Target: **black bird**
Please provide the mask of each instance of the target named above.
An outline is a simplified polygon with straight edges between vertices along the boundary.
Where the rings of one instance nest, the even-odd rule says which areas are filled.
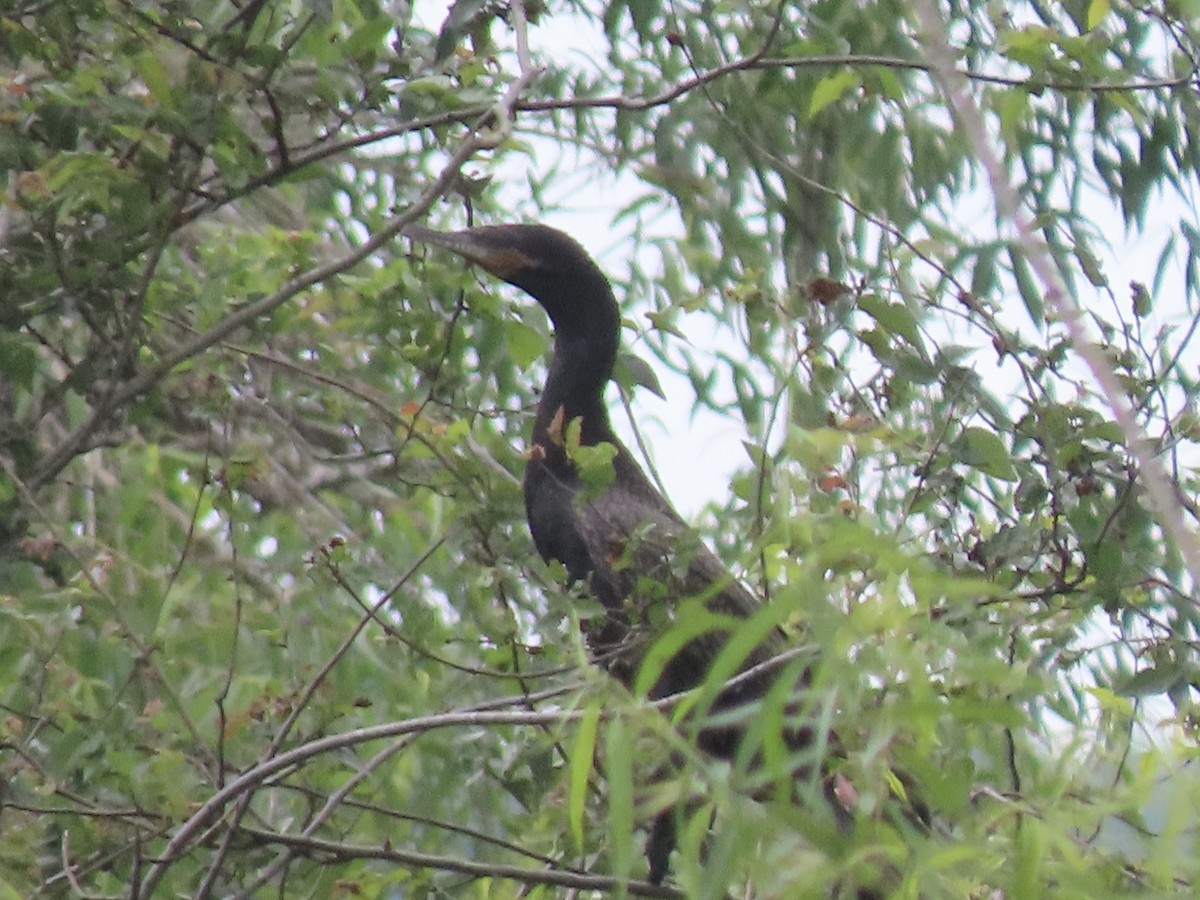
[[[499,278],[527,292],[543,306],[555,327],[554,355],[536,413],[524,480],[527,517],[534,542],[543,559],[562,562],[572,582],[584,582],[607,612],[604,624],[588,634],[589,646],[609,671],[629,687],[650,644],[649,620],[685,611],[681,604],[689,599],[731,619],[748,619],[761,605],[701,543],[693,538],[667,499],[657,490],[613,432],[603,395],[617,356],[620,326],[619,309],[607,279],[581,246],[566,234],[546,226],[513,224],[440,232],[412,225],[403,232],[416,241],[448,248]],[[690,641],[668,662],[648,695],[654,700],[699,686],[725,643],[728,631],[714,631]],[[782,633],[774,631],[743,660],[740,671],[756,670],[720,691],[710,709],[715,713],[761,698],[779,675],[766,663],[786,648]],[[596,496],[585,490],[565,437],[575,420],[580,420],[579,446],[608,444],[615,448],[612,482]],[[697,743],[705,752],[730,761],[736,756],[745,728],[738,723],[701,729]],[[665,814],[657,821],[648,846],[652,881],[663,878],[674,842],[673,815]],[[798,727],[784,737],[793,753],[812,744],[811,731]],[[845,821],[847,811],[835,802],[835,813]]]

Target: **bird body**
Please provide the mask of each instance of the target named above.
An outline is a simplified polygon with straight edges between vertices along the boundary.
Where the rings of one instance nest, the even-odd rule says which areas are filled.
[[[652,700],[699,687],[726,644],[730,630],[759,611],[760,603],[738,582],[708,548],[698,541],[613,432],[603,395],[615,364],[620,328],[619,310],[607,279],[579,244],[562,232],[540,225],[499,225],[443,233],[412,225],[404,232],[416,241],[446,247],[534,297],[546,310],[555,328],[554,354],[536,412],[524,479],[526,513],[534,543],[542,558],[562,563],[571,582],[584,583],[606,611],[602,624],[588,629],[588,643],[601,665],[630,688],[661,624],[702,606],[715,626],[685,643],[658,671],[647,694]],[[762,698],[779,675],[764,664],[784,649],[783,634],[774,628],[739,663],[744,675],[718,691],[710,711],[725,711]],[[566,437],[577,420],[579,447],[613,446],[612,481],[599,492],[585,486]],[[707,753],[730,761],[737,757],[747,726],[728,723],[701,727],[696,742]],[[674,817],[669,812],[659,817],[648,845],[652,880],[662,879],[674,840]],[[800,727],[785,731],[784,739],[793,753],[811,746],[811,729]],[[801,764],[795,774],[802,777],[813,770]]]
[[[588,636],[592,648],[613,674],[631,686],[648,639],[642,627],[650,616],[645,597],[638,597],[639,585],[661,585],[668,618],[686,598],[700,598],[708,610],[738,619],[749,618],[760,605],[702,543],[689,538],[688,528],[666,498],[657,490],[613,431],[603,394],[612,374],[619,343],[620,313],[608,280],[580,245],[564,233],[542,225],[498,225],[445,233],[410,225],[405,235],[422,242],[446,247],[534,297],[548,313],[555,330],[554,353],[535,416],[524,480],[527,519],[535,545],[542,558],[562,562],[572,582],[584,582],[608,613],[606,623]],[[649,694],[652,700],[692,688],[702,681],[723,642],[721,635],[695,639],[668,662]],[[579,420],[579,446],[611,445],[614,449],[612,483],[595,497],[585,490],[565,439],[569,424]],[[758,665],[782,648],[780,635],[752,651],[744,667]],[[761,695],[761,686],[751,682],[718,699],[717,707],[727,706],[746,692]],[[732,754],[727,737],[700,738],[723,756]]]

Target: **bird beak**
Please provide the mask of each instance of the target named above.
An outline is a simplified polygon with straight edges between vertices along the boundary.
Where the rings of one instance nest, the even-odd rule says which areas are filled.
[[[535,261],[516,248],[497,239],[496,232],[486,229],[468,229],[452,232],[441,232],[416,224],[409,224],[400,233],[416,242],[449,249],[498,278],[508,281],[521,271],[535,265]]]

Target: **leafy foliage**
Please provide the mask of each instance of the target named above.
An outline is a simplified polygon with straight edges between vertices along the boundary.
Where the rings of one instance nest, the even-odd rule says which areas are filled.
[[[1196,225],[1198,12],[1193,5],[1059,4],[806,3],[456,4],[445,22],[415,20],[409,4],[371,0],[142,3],[20,0],[0,11],[0,411],[0,894],[550,896],[563,888],[674,896],[643,883],[638,841],[652,813],[678,804],[684,819],[674,878],[685,896],[817,896],[883,875],[900,896],[1115,896],[1195,890],[1198,572],[1146,488],[1161,478],[1193,537],[1197,520]],[[642,251],[610,269],[628,299],[627,344],[690,381],[698,409],[738,423],[749,458],[699,528],[768,603],[715,663],[703,703],[765,627],[781,622],[816,661],[802,698],[784,676],[756,715],[764,767],[719,765],[695,752],[691,735],[587,666],[578,626],[593,610],[530,550],[519,491],[523,438],[550,333],[532,305],[396,238],[406,221],[529,218],[577,204],[582,178],[621,199],[604,211]],[[794,714],[845,745],[837,782],[862,824],[847,837],[820,813],[814,785],[791,785],[779,735]],[[914,792],[935,813],[935,834],[918,836],[888,817],[890,798]],[[1129,430],[1081,360],[1092,349],[1115,376],[1137,428]],[[924,24],[942,13],[957,75],[939,71]],[[627,357],[622,386],[659,390],[644,359]],[[590,33],[605,59],[558,50],[566,32]],[[1081,345],[1046,265],[1096,337]],[[1118,260],[1106,244],[1129,236],[1160,244]],[[703,626],[682,609],[663,646]],[[982,137],[998,158],[992,170],[976,151]],[[599,486],[606,460],[586,460]]]

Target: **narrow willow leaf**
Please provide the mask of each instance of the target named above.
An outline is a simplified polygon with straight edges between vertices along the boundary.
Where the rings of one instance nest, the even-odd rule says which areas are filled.
[[[633,824],[634,818],[632,765],[629,750],[632,737],[624,720],[618,716],[610,721],[606,730],[606,746],[609,750],[605,757],[608,786],[608,804],[613,875],[621,881],[629,878],[633,862]]]
[[[628,352],[622,352],[618,354],[616,365],[616,372],[617,380],[624,385],[633,384],[643,387],[665,401],[666,397],[656,374],[649,364],[636,355]]]
[[[593,765],[600,710],[599,705],[592,705],[584,711],[570,756],[569,770],[568,820],[572,836],[577,850],[582,851],[584,847],[583,819],[587,789]]]
[[[1013,273],[1017,286],[1018,291],[1032,322],[1040,331],[1044,328],[1045,320],[1045,310],[1042,292],[1023,254],[1018,248],[1009,246],[1009,254]]]
[[[1114,688],[1117,694],[1127,697],[1141,697],[1166,693],[1188,675],[1185,668],[1175,662],[1167,662],[1161,665],[1152,666],[1135,673]]]

